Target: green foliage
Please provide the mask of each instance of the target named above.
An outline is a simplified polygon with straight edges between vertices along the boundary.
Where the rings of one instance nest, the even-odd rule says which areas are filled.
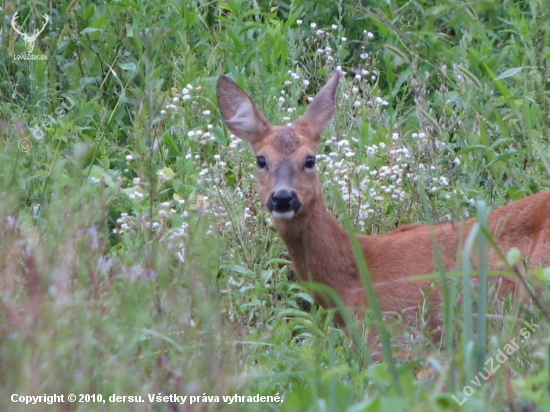
[[[218,75],[228,74],[253,97],[270,121],[284,125],[303,113],[311,97],[338,66],[348,74],[340,84],[337,115],[321,141],[318,167],[329,209],[337,216],[349,215],[358,231],[375,234],[412,222],[436,222],[476,215],[475,201],[485,199],[490,209],[550,187],[549,6],[541,1],[370,1],[367,6],[339,1],[145,1],[91,2],[62,0],[54,3],[4,1],[0,56],[0,254],[0,404],[3,410],[59,410],[60,405],[12,403],[11,395],[77,394],[142,395],[145,403],[70,403],[67,410],[191,410],[192,406],[149,402],[147,394],[201,396],[195,406],[200,410],[378,411],[547,410],[550,405],[548,366],[549,328],[537,304],[495,299],[495,276],[514,276],[510,269],[488,274],[487,294],[479,295],[467,266],[427,276],[445,284],[444,342],[432,342],[421,315],[417,325],[400,328],[401,313],[384,341],[385,363],[371,363],[358,327],[349,334],[333,326],[333,312],[317,307],[305,287],[298,283],[272,222],[257,198],[251,150],[226,131],[218,114],[215,86]],[[491,378],[475,386],[476,359],[493,357],[522,330],[525,320],[540,325]],[[51,20],[37,39],[32,54],[45,59],[23,60],[26,43],[10,26],[15,10],[19,29],[29,34],[42,25],[44,13]],[[539,289],[538,302],[548,308],[548,269],[539,269],[526,278]],[[280,396],[283,402],[254,403],[222,402],[222,396],[256,396]],[[459,260],[469,261],[479,248],[472,237]],[[474,328],[480,317],[487,322],[486,338]],[[466,384],[474,390],[461,407],[453,397],[462,401]],[[391,359],[391,352],[406,350],[410,357]],[[202,401],[202,395],[220,396],[220,402]],[[373,313],[365,322],[379,322],[381,314]]]

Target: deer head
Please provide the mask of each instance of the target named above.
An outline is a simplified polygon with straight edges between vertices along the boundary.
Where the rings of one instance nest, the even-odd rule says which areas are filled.
[[[11,23],[13,28],[16,32],[22,36],[26,44],[26,50],[27,54],[31,54],[34,48],[36,40],[39,34],[42,33],[49,21],[48,15],[44,14],[45,22],[40,30],[36,29],[32,35],[28,35],[17,28],[17,22],[16,22],[18,15],[18,11],[13,15]]]
[[[250,143],[257,160],[257,178],[261,200],[276,220],[287,220],[296,219],[306,214],[314,202],[323,198],[315,167],[315,156],[322,131],[331,122],[335,108],[335,95],[341,74],[336,71],[306,109],[305,114],[289,126],[272,126],[245,92],[243,91],[227,76],[220,76],[217,85],[217,93],[220,110],[226,125],[233,134]]]

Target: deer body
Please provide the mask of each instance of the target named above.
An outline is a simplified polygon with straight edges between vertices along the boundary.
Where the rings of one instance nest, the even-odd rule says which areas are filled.
[[[327,210],[315,168],[315,156],[322,131],[333,118],[336,91],[340,75],[335,73],[310,104],[304,115],[288,127],[274,126],[269,123],[249,97],[225,75],[218,79],[217,91],[221,114],[230,131],[251,144],[258,161],[257,177],[259,193],[263,203],[272,214],[278,232],[287,247],[293,264],[301,280],[311,280],[328,286],[335,290],[346,305],[357,313],[368,305],[346,232]],[[431,225],[409,225],[381,235],[357,235],[383,311],[413,314],[423,301],[422,292],[430,288],[431,280],[406,281],[410,277],[438,272],[435,263],[434,240],[446,270],[455,270],[457,255],[475,221],[469,218],[465,221]],[[489,229],[505,254],[512,247],[517,247],[532,267],[540,265],[550,266],[550,191],[531,196],[493,211],[488,215]],[[437,313],[441,299],[439,293],[431,293],[429,315],[433,327],[438,325]],[[501,281],[499,292],[506,293],[515,289],[515,282],[506,278]],[[488,254],[489,267],[498,268],[499,259],[495,252]],[[331,303],[320,298],[320,303],[328,307]],[[472,261],[473,268],[477,268],[477,261]]]

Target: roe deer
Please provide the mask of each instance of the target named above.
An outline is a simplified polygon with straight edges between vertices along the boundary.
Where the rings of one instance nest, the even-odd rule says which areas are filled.
[[[332,119],[335,109],[335,96],[340,76],[337,71],[311,102],[304,115],[289,126],[277,126],[271,125],[250,98],[228,76],[220,76],[217,85],[217,93],[221,114],[229,130],[238,137],[250,143],[257,160],[257,178],[259,194],[263,203],[272,215],[278,232],[286,245],[293,265],[302,281],[311,280],[328,286],[338,293],[345,305],[352,310],[368,306],[361,279],[356,266],[346,231],[339,225],[326,208],[315,165],[315,158],[321,134]],[[435,238],[445,270],[454,270],[459,247],[476,221],[469,219],[464,221],[430,225],[409,225],[381,235],[357,235],[375,287],[382,311],[401,313],[408,310],[407,320],[423,302],[423,292],[430,287],[431,279],[408,282],[401,281],[411,276],[436,273],[433,244]],[[531,267],[539,265],[550,266],[550,190],[529,197],[492,211],[488,216],[489,229],[500,247],[505,253],[512,247],[518,248]],[[439,293],[430,293],[428,315],[430,328],[436,328],[440,323],[437,315],[441,298]],[[513,291],[517,283],[511,279],[502,278],[498,293]],[[488,253],[488,266],[494,268],[499,265],[499,257],[494,251]],[[321,305],[332,306],[330,302],[321,299]]]

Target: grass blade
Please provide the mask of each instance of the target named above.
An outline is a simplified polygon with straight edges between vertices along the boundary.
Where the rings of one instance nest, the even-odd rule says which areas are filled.
[[[463,292],[462,302],[463,322],[463,341],[465,369],[466,380],[473,376],[473,366],[471,353],[473,346],[473,329],[472,300],[472,293],[471,289],[472,285],[471,280],[471,253],[474,242],[479,233],[479,223],[476,223],[470,232],[464,246],[462,253]]]
[[[479,256],[478,294],[477,311],[477,332],[475,348],[475,356],[478,370],[482,370],[485,361],[486,345],[486,314],[487,292],[487,253],[486,246],[487,242],[485,233],[488,232],[487,225],[487,207],[485,201],[478,201],[477,206],[479,227],[486,232],[479,236],[478,242]]]

